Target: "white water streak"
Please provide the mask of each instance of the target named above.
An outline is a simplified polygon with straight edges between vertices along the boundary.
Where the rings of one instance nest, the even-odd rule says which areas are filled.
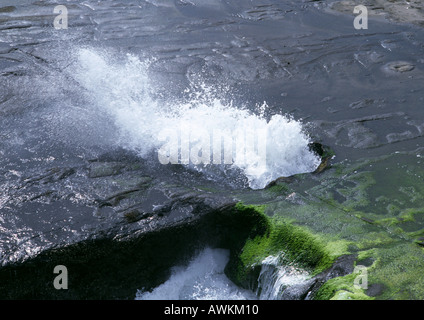
[[[300,284],[311,278],[307,272],[296,267],[282,264],[280,256],[269,256],[262,261],[261,271],[258,280],[258,288],[257,292],[260,299],[263,300],[276,300],[280,299],[285,289],[294,285]]]

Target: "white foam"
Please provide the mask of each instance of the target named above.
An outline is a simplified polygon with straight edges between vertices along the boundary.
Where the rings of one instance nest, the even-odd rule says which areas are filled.
[[[256,298],[253,292],[241,289],[234,285],[224,274],[224,270],[229,258],[229,251],[222,249],[213,249],[207,248],[194,258],[188,266],[184,267],[175,267],[170,278],[164,283],[156,288],[151,292],[138,291],[135,298],[137,300],[247,300]]]
[[[310,275],[306,271],[290,265],[283,264],[279,255],[275,256],[267,256],[262,262],[261,271],[258,280],[258,295],[261,300],[279,300],[285,289],[294,285],[303,283],[310,279]]]
[[[291,265],[286,265],[282,263],[280,255],[266,257],[261,264],[261,271],[258,280],[258,287],[256,293],[238,287],[228,279],[224,273],[224,269],[229,259],[229,251],[224,249],[216,249],[206,248],[195,257],[190,262],[187,266],[182,266],[174,267],[168,280],[151,291],[138,290],[135,299],[138,300],[259,300],[278,300],[282,298],[283,293],[287,288],[307,282],[311,277],[308,272]]]
[[[155,150],[159,162],[162,148],[167,145],[169,155],[170,149],[179,152],[177,159],[181,163],[190,164],[201,171],[214,164],[213,156],[215,155],[213,141],[215,132],[224,133],[223,138],[228,138],[233,142],[231,152],[232,165],[242,170],[249,181],[250,187],[256,189],[265,187],[268,183],[276,178],[315,170],[321,160],[308,149],[309,138],[303,131],[302,123],[283,115],[275,115],[268,121],[260,114],[255,114],[221,99],[212,88],[197,83],[187,101],[161,101],[155,98],[155,91],[148,73],[150,61],[129,55],[119,61],[113,61],[109,55],[92,49],[80,49],[78,53],[76,70],[73,70],[75,78],[85,90],[92,106],[111,116],[120,132],[120,145],[137,151],[143,157]],[[183,146],[188,146],[197,152],[187,152],[189,163],[185,163]],[[251,135],[255,144],[250,148],[245,139]],[[229,158],[221,144],[215,150],[221,149],[223,156]],[[203,139],[201,132],[206,132],[210,136]],[[166,141],[166,132],[170,133]],[[264,102],[263,109],[268,106]],[[200,155],[196,161],[192,160]],[[206,152],[207,147],[211,148]]]

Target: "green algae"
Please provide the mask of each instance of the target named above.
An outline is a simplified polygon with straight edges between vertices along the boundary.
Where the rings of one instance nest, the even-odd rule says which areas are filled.
[[[256,285],[251,283],[257,277],[262,262],[266,257],[280,255],[282,256],[282,263],[289,265],[295,265],[303,269],[310,271],[312,275],[317,274],[330,267],[337,255],[331,254],[329,250],[332,247],[320,242],[320,238],[312,234],[305,228],[280,220],[275,220],[269,217],[264,212],[268,206],[258,206],[250,205],[248,206],[238,203],[234,214],[239,215],[245,215],[244,219],[252,219],[252,217],[259,222],[259,228],[256,228],[250,232],[249,236],[238,250],[238,255],[233,255],[226,269],[227,276],[237,284],[243,287],[251,288]],[[338,247],[333,243],[333,248]]]
[[[315,300],[351,300],[349,299],[358,300],[373,300],[375,299],[365,294],[365,290],[359,285],[355,285],[355,280],[358,276],[362,276],[360,272],[355,272],[346,276],[338,277],[329,280],[325,283],[321,287],[318,292],[315,296]]]
[[[285,183],[281,183],[274,185],[266,189],[266,192],[273,194],[279,195],[281,194],[285,195],[289,193],[290,189],[289,185]]]
[[[290,264],[294,263],[300,267],[310,270],[314,270],[314,273],[318,273],[329,267],[332,262],[331,258],[323,244],[319,243],[318,239],[314,237],[309,233],[300,227],[289,224],[273,224],[268,235],[255,237],[254,239],[248,239],[245,244],[242,252],[240,256],[242,263],[247,266],[259,263],[268,256],[273,255],[277,255],[282,252],[284,253],[284,259],[286,263]]]
[[[424,280],[422,276],[424,269],[423,261],[424,257],[424,251],[413,243],[399,241],[387,246],[382,246],[375,249],[375,256],[379,258],[374,262],[373,269],[369,273],[371,283],[383,283],[387,289],[377,298],[382,299],[421,299],[424,295]]]
[[[357,218],[357,222],[351,221],[363,231],[360,238],[354,241],[358,255],[357,264],[368,259],[374,262],[368,267],[369,285],[380,285],[385,288],[374,299],[424,299],[424,283],[422,275],[424,270],[424,249],[418,246],[416,238],[424,236],[422,219],[424,215],[423,186],[422,181],[423,171],[416,159],[414,154],[394,154],[358,164],[352,168],[344,170],[339,167],[336,173],[344,179],[338,185],[333,175],[331,183],[319,185],[326,190],[321,190],[319,194],[331,194],[327,189],[335,193],[341,190],[347,200],[339,201],[332,199],[326,202],[339,209],[337,211]],[[318,297],[324,299],[360,299],[367,298],[367,291],[360,292],[352,289],[351,277],[347,276],[337,280],[331,280],[323,286]],[[346,181],[356,181],[354,190],[350,191],[340,186],[346,185]],[[338,233],[344,239],[354,239],[348,232]],[[417,229],[413,232],[407,232],[410,228]]]
[[[248,239],[240,253],[239,273],[243,274],[250,266],[252,270],[266,255],[274,255],[280,250],[294,253],[285,256],[286,262],[291,259],[303,262],[303,268],[319,270],[320,260],[322,267],[344,254],[357,254],[355,265],[365,264],[368,272],[368,284],[372,290],[353,287],[353,281],[357,275],[352,274],[327,281],[318,292],[315,299],[424,299],[424,247],[424,185],[422,181],[424,174],[420,161],[414,153],[397,153],[376,158],[336,164],[319,175],[300,175],[291,181],[283,184],[281,190],[283,195],[270,202],[267,196],[262,203],[268,203],[264,212],[269,218],[271,228],[267,234]],[[316,256],[298,252],[311,250],[317,245],[323,254],[319,260]],[[250,203],[261,204],[260,196],[256,196]],[[293,244],[287,241],[287,237],[294,237]],[[277,185],[270,192],[278,194]],[[313,245],[309,244],[308,239],[312,241]]]

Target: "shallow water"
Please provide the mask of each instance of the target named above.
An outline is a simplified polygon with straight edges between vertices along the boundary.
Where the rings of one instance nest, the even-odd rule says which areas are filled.
[[[32,234],[23,226],[34,217],[29,214],[18,218],[14,216],[15,205],[25,198],[14,190],[21,179],[39,174],[50,168],[76,165],[116,148],[123,147],[136,151],[140,156],[157,158],[157,140],[163,128],[174,129],[191,124],[194,130],[261,128],[267,129],[267,168],[262,168],[258,150],[249,154],[253,166],[241,161],[233,171],[225,167],[196,168],[212,179],[237,188],[261,188],[276,177],[314,170],[318,161],[306,148],[308,142],[317,140],[335,149],[337,161],[372,157],[400,151],[413,151],[422,145],[424,131],[423,94],[424,74],[424,31],[417,26],[394,24],[381,19],[369,21],[369,30],[354,30],[352,16],[329,13],[326,2],[286,1],[189,1],[66,1],[69,13],[68,30],[56,30],[53,26],[55,1],[28,1],[1,1],[0,16],[0,180],[3,190],[0,200],[2,234],[6,242],[11,236],[21,241]],[[35,212],[39,223],[49,223],[54,217],[52,205],[35,208],[25,204],[24,212]],[[76,210],[75,203],[85,200],[82,192],[67,202],[56,206],[65,210]],[[24,250],[36,252],[36,247]]]

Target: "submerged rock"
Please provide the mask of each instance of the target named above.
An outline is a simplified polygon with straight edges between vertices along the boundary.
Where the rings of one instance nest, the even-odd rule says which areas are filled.
[[[411,71],[415,69],[415,67],[412,63],[405,61],[396,61],[385,64],[383,67],[383,70],[387,73],[403,73]]]
[[[125,168],[125,165],[121,163],[117,162],[95,162],[91,164],[90,163],[89,173],[89,177],[91,178],[95,178],[109,176],[116,175],[120,173],[123,168]]]
[[[322,172],[327,168],[328,168],[330,164],[330,160],[334,157],[334,152],[331,148],[322,144],[318,142],[313,142],[308,145],[310,151],[314,153],[322,159],[319,165],[312,173],[314,174],[318,174]],[[280,177],[270,182],[264,189],[268,189],[277,185],[293,182],[296,178],[296,175],[292,176],[286,177]]]

